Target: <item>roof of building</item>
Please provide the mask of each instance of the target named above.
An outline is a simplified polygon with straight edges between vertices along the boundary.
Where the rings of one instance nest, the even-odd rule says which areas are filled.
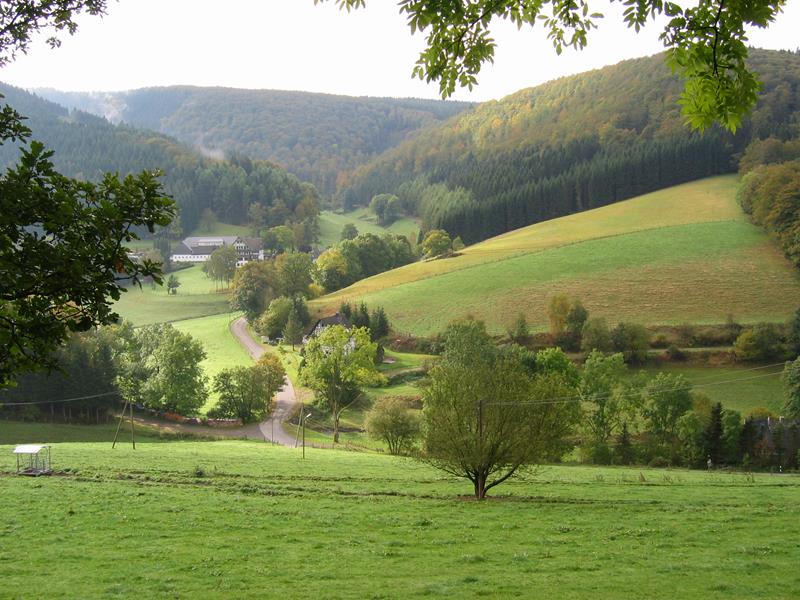
[[[12,453],[17,454],[36,454],[45,448],[49,448],[49,445],[39,444],[25,444],[16,446]]]
[[[348,319],[343,315],[337,312],[336,314],[320,319],[309,329],[311,333],[315,332],[318,328],[322,328],[336,325],[340,325],[348,329],[352,328],[352,325]]]
[[[249,251],[253,252],[257,252],[261,250],[263,246],[261,238],[248,238],[240,236],[191,236],[184,239],[176,248],[174,253],[179,255],[188,254],[200,256],[205,255],[209,255],[218,248],[224,246],[232,246],[238,242],[244,243]]]

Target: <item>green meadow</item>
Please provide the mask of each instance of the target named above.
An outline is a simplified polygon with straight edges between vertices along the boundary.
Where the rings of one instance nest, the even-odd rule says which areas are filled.
[[[303,461],[299,450],[243,441],[149,443],[143,440],[135,451],[125,444],[112,451],[109,443],[55,443],[52,457],[59,476],[34,479],[13,476],[11,446],[0,446],[0,500],[6,508],[0,530],[0,598],[140,598],[163,597],[244,598],[375,598],[446,597],[617,599],[796,598],[800,589],[800,545],[795,532],[800,513],[800,476],[565,466],[544,466],[499,486],[491,499],[481,503],[469,499],[470,485],[410,459],[364,453],[309,449]]]
[[[179,321],[174,323],[174,327],[180,331],[187,333],[203,344],[207,357],[200,363],[211,383],[215,375],[224,369],[239,366],[251,366],[253,361],[249,354],[230,332],[230,323],[241,315],[238,313],[227,313],[211,316]],[[217,395],[212,393],[202,412],[205,412],[216,404]]]
[[[465,249],[460,257],[414,264],[369,278],[311,303],[318,311],[331,312],[344,300],[384,306],[396,331],[428,336],[441,330],[452,319],[469,314],[486,321],[491,331],[499,334],[522,311],[534,328],[545,328],[549,298],[560,292],[582,300],[592,316],[603,316],[611,322],[630,320],[648,324],[721,323],[730,315],[743,322],[786,320],[795,309],[800,292],[800,277],[762,230],[748,223],[735,201],[736,179],[728,175],[686,184],[598,209],[527,227]]]
[[[319,215],[320,237],[320,246],[329,247],[340,241],[342,228],[350,222],[355,225],[359,233],[371,233],[379,235],[389,232],[406,236],[416,234],[419,229],[419,223],[414,219],[405,217],[394,222],[389,227],[383,227],[377,224],[375,215],[365,208],[359,208],[346,213],[340,213],[329,211],[324,211]]]
[[[652,378],[660,371],[683,376],[692,384],[696,392],[704,394],[714,403],[720,402],[724,407],[739,411],[744,417],[756,407],[764,407],[778,415],[782,414],[785,401],[781,377],[783,365],[763,367],[750,365],[734,366],[717,366],[713,367],[674,365],[663,365],[656,368],[649,368],[644,371]],[[631,373],[636,372],[631,368]]]
[[[202,265],[198,264],[173,272],[181,284],[176,295],[168,295],[166,286],[157,286],[145,284],[141,287],[130,287],[113,306],[123,319],[131,321],[135,326],[177,321],[229,312],[229,297],[227,291],[217,291],[213,281],[202,272]]]

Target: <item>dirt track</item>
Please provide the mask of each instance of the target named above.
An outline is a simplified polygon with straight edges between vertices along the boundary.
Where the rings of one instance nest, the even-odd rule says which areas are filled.
[[[287,446],[295,446],[295,438],[283,431],[282,423],[291,415],[296,403],[296,399],[294,390],[290,380],[286,378],[283,388],[277,393],[274,406],[269,419],[261,423],[251,425],[235,430],[249,438],[260,438],[266,441],[272,441]],[[243,316],[231,323],[230,330],[233,335],[248,352],[254,360],[258,360],[265,352],[264,348],[252,338],[247,328],[247,322]]]

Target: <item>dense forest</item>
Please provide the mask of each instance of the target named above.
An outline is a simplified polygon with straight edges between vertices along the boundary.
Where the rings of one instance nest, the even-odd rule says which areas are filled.
[[[752,141],[772,137],[783,140],[796,136],[800,79],[800,55],[794,53],[753,50],[750,61],[765,84],[759,104],[749,120],[735,134],[715,129],[700,134],[685,127],[677,105],[681,84],[665,65],[661,55],[628,61],[588,73],[559,79],[535,88],[523,90],[500,101],[485,103],[389,151],[342,182],[339,197],[344,206],[367,205],[376,194],[391,193],[422,216],[424,229],[444,229],[470,243],[532,223],[626,199],[639,194],[702,177],[736,170],[738,157]]]
[[[265,226],[281,225],[308,217],[307,205],[318,205],[317,191],[312,184],[304,183],[274,164],[264,161],[254,161],[241,154],[229,154],[225,160],[208,158],[165,135],[125,126],[114,125],[102,118],[77,110],[72,111],[14,87],[0,84],[0,94],[6,97],[3,101],[28,118],[26,124],[33,130],[33,137],[55,151],[53,161],[58,169],[68,176],[97,180],[105,172],[127,173],[158,169],[162,171],[165,190],[175,198],[180,210],[180,226],[185,234],[196,228],[203,212],[209,209],[223,222],[242,224],[249,220],[248,210],[252,204],[263,205],[266,216]],[[0,167],[10,166],[18,159],[18,144],[8,143],[0,147]]]
[[[754,223],[763,227],[775,240],[794,265],[800,268],[800,138],[783,141],[773,138],[754,142],[747,149],[740,163],[740,171],[743,175],[742,184],[738,193],[738,199],[742,208],[751,218]]]
[[[235,151],[254,158],[275,162],[304,181],[311,181],[323,194],[330,195],[336,190],[339,174],[364,164],[382,152],[400,143],[416,131],[444,120],[473,106],[469,103],[418,99],[362,98],[300,92],[174,86],[112,93],[65,93],[52,90],[39,90],[42,95],[65,106],[105,116],[112,120],[165,133],[211,154]]]

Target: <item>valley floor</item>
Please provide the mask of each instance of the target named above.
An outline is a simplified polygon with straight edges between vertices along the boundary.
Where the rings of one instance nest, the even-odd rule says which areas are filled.
[[[237,441],[143,443],[135,449],[95,443],[56,443],[52,455],[58,476],[29,479],[12,475],[10,446],[0,446],[0,501],[5,508],[0,531],[0,598],[145,598],[149,597],[276,598],[538,597],[543,598],[796,598],[800,592],[800,545],[795,532],[800,513],[800,476],[548,465],[497,488],[495,497],[480,504],[468,498],[470,485],[411,460],[371,454],[311,449],[303,461],[298,450]]]

